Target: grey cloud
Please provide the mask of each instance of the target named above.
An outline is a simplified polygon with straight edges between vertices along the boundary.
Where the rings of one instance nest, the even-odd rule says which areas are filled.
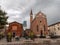
[[[60,1],[58,0],[46,0],[48,1],[44,0],[46,1],[42,0],[41,3],[37,3],[37,7],[35,4],[35,10],[34,8],[35,12],[35,13],[41,10],[43,12],[47,15],[48,24],[50,25],[51,24],[55,22],[58,22],[59,19],[58,18],[60,17],[59,13],[60,15],[59,11],[60,13],[59,9],[60,5],[59,7],[60,3],[59,4]]]
[[[19,22],[23,22],[25,20],[27,21],[27,25],[29,23],[30,25],[29,21],[29,17],[30,11],[32,8],[33,14],[35,14],[40,11],[41,11],[45,14],[46,14],[48,22],[48,26],[49,25],[56,22],[60,21],[60,0],[2,0],[4,1],[0,0],[1,3],[0,3],[2,6],[3,7],[4,7],[7,12],[7,10],[10,11],[10,14],[7,15],[10,17],[9,20],[14,19],[11,21],[15,20]],[[12,12],[11,14],[10,8],[11,9],[14,11],[23,12],[21,13],[16,13],[16,14]],[[19,15],[21,17],[19,18],[13,18],[14,15]],[[19,21],[20,19],[21,18],[22,18],[21,21]],[[27,20],[27,18],[28,18],[28,19]],[[29,25],[28,26],[29,28]]]

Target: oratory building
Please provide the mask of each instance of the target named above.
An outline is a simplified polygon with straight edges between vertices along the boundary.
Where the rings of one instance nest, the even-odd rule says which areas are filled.
[[[45,14],[41,12],[39,12],[36,14],[34,20],[33,18],[33,14],[31,9],[30,16],[30,28],[36,36],[44,36],[48,34],[48,28],[47,23],[47,19]]]
[[[7,30],[6,29],[6,33],[7,33],[11,32],[14,38],[15,37],[17,36],[20,37],[22,36],[23,29],[23,25],[22,24],[15,21],[10,23],[9,22],[9,26]]]

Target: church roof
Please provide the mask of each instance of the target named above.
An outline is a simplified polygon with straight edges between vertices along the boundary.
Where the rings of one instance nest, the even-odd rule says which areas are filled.
[[[22,25],[21,23],[15,21],[8,24],[16,23]]]
[[[43,12],[39,11],[36,15],[36,16],[41,15],[45,16],[46,18],[46,16]]]
[[[40,16],[40,14],[44,16],[45,18],[46,16],[46,15],[40,11],[36,14],[34,15],[36,15],[32,22],[34,22],[34,21],[39,14]]]

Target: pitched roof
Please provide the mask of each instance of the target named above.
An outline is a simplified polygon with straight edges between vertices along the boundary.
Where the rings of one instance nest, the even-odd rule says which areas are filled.
[[[35,17],[38,16],[41,12],[41,16],[42,15],[46,17],[46,15],[40,11],[36,14],[34,15],[36,15],[32,22],[35,22],[33,21],[37,18]]]
[[[36,16],[40,14],[46,17],[46,16],[43,12],[39,11],[36,15]]]
[[[55,22],[57,23],[54,23],[48,26],[49,27],[60,23],[60,22]]]
[[[22,25],[21,23],[15,21],[8,24],[16,23]]]

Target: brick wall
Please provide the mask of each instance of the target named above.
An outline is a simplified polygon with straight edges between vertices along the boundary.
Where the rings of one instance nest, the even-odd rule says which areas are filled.
[[[32,21],[31,25],[31,29],[34,33],[36,35],[41,35],[41,30],[43,34],[43,35],[47,33],[48,31],[47,27],[48,29],[47,25],[47,21],[46,17],[43,13],[39,12]]]

